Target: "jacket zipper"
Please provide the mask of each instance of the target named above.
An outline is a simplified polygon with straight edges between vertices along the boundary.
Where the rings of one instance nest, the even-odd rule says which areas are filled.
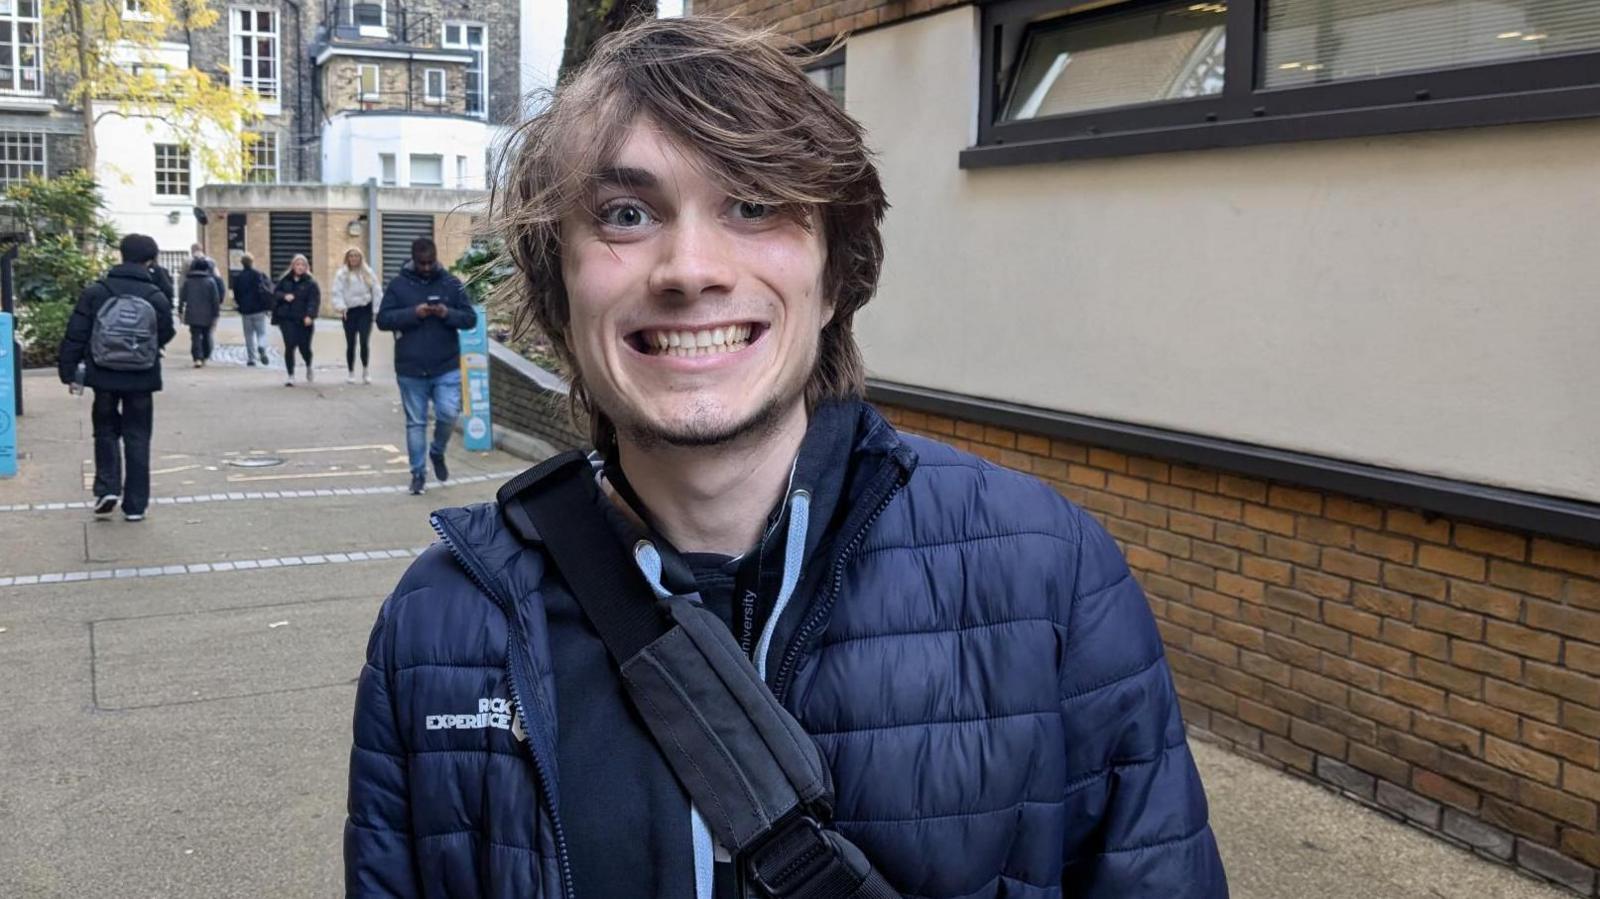
[[[791,641],[772,683],[773,693],[782,705],[787,705],[787,693],[803,647],[809,642],[814,632],[827,618],[842,586],[842,579],[845,566],[858,548],[871,527],[907,482],[909,475],[904,466],[895,460],[898,470],[885,494],[836,558],[828,593],[816,604]]]
[[[461,550],[442,519],[435,514],[430,516],[430,524],[443,543],[476,586],[499,605],[507,621],[508,638],[507,643],[508,684],[515,713],[521,719],[525,732],[533,724],[526,712],[519,688],[518,668],[521,661],[520,626],[513,604],[490,585],[490,580],[481,573],[475,560],[471,559]],[[576,899],[572,884],[571,866],[564,831],[551,787],[551,777],[539,755],[532,747],[530,734],[529,755],[534,765],[541,793],[551,818],[560,866],[563,899]]]

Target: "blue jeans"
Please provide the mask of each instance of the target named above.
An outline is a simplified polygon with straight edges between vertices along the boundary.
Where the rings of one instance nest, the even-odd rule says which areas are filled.
[[[426,475],[426,454],[443,455],[461,409],[461,377],[458,369],[430,377],[397,376],[406,420],[407,448],[411,473],[415,476]],[[435,422],[434,438],[430,449],[426,442],[427,410],[430,399],[433,405]]]
[[[259,353],[264,353],[268,345],[268,325],[269,313],[264,312],[251,314],[241,314],[247,356],[251,362],[256,360]]]

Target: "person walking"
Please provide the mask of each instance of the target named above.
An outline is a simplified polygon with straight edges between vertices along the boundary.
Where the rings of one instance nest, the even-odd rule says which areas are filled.
[[[129,233],[119,245],[122,262],[83,290],[70,318],[58,355],[60,379],[74,389],[83,384],[93,390],[94,475],[95,515],[109,515],[121,501],[125,520],[137,522],[145,517],[150,491],[150,446],[153,427],[153,393],[163,389],[158,353],[175,335],[171,304],[153,272],[159,249],[152,237]]]
[[[274,284],[266,274],[254,268],[254,258],[247,253],[242,255],[240,260],[242,268],[233,277],[233,293],[238,311],[241,315],[248,366],[268,365],[268,324],[274,304]]]
[[[192,270],[194,261],[203,261],[214,280],[220,301],[225,301],[227,293],[227,285],[221,276],[215,260],[206,254],[201,244],[195,242],[191,247],[191,260],[190,269]]]
[[[315,381],[312,360],[312,339],[314,335],[314,323],[320,307],[320,287],[310,273],[308,259],[303,255],[297,254],[292,258],[290,266],[276,286],[272,318],[279,327],[283,337],[286,372],[285,386],[294,387],[295,362],[294,355],[297,350],[301,355],[305,364],[305,380],[309,383]]]
[[[396,333],[395,365],[406,421],[407,446],[411,475],[410,494],[421,495],[425,490],[427,462],[431,461],[437,481],[449,480],[445,452],[461,407],[461,384],[458,331],[475,327],[476,315],[460,280],[440,267],[433,240],[425,237],[414,240],[411,256],[385,290],[377,318],[378,328]],[[435,422],[434,437],[430,448],[426,438],[427,414],[431,401]]]
[[[194,368],[200,368],[211,358],[213,347],[213,330],[220,315],[221,299],[218,288],[218,281],[208,260],[202,257],[193,260],[180,290],[179,313],[184,323],[189,326],[191,337],[191,352]]]
[[[333,307],[341,316],[346,345],[347,383],[355,384],[355,362],[358,342],[363,384],[370,384],[369,345],[375,306],[380,297],[378,280],[372,269],[366,264],[361,250],[351,247],[344,256],[344,263],[334,277],[331,294]]]
[[[714,18],[643,19],[602,39],[527,124],[508,158],[495,212],[513,265],[514,304],[543,332],[566,369],[575,406],[587,415],[593,451],[561,453],[502,485],[494,501],[430,513],[437,542],[416,558],[377,613],[356,692],[344,847],[346,896],[606,897],[1228,899],[1228,886],[1155,617],[1115,540],[1097,520],[1040,479],[895,428],[865,401],[866,365],[852,323],[879,285],[887,198],[860,125],[807,76],[785,42]]]

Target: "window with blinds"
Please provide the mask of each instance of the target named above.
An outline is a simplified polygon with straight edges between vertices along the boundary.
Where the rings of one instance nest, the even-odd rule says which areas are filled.
[[[1266,88],[1289,87],[1494,63],[1512,62],[1600,49],[1600,3],[1595,0],[1266,0],[1262,24],[1262,65],[1259,82]]]

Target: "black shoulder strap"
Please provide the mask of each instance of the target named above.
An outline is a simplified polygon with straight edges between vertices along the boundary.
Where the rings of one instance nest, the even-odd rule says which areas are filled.
[[[769,896],[784,899],[895,899],[899,897],[854,845],[823,825],[831,815],[832,780],[816,746],[771,693],[724,624],[699,605],[678,601],[660,602],[601,515],[592,465],[582,453],[570,452],[549,459],[505,485],[498,495],[503,515],[525,540],[536,534],[618,666],[631,703],[718,841],[739,856],[751,882]]]
[[[550,458],[506,486],[515,497],[506,514],[524,516],[533,526],[555,564],[576,595],[616,664],[622,665],[671,628],[657,603],[642,598],[654,596],[640,572],[628,557],[616,536],[597,511],[598,493],[588,458],[582,452],[573,451]]]

